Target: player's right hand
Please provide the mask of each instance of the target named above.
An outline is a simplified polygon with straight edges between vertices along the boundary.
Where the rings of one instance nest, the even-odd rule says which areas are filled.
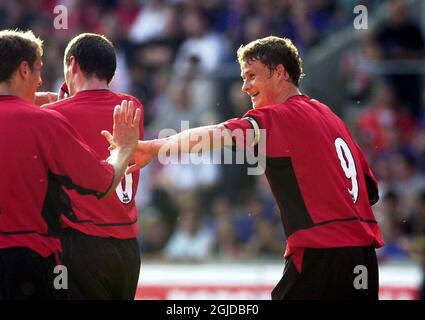
[[[149,141],[140,141],[137,143],[137,147],[133,154],[133,155],[130,161],[130,166],[126,169],[126,174],[129,174],[141,169],[146,166],[155,158],[155,154],[151,153],[153,140]]]
[[[155,155],[142,152],[142,151],[136,149],[130,161],[130,164],[126,171],[126,174],[130,174],[137,171],[141,169],[150,163],[155,157]],[[139,143],[141,142],[140,140]]]

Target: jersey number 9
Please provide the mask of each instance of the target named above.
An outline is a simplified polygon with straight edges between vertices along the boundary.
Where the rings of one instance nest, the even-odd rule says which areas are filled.
[[[352,185],[352,189],[348,189],[348,190],[352,197],[353,202],[356,203],[358,196],[359,190],[358,188],[357,173],[352,152],[347,144],[342,138],[338,137],[334,142],[336,149],[337,154],[340,161],[341,166],[344,172],[347,179],[351,180]]]

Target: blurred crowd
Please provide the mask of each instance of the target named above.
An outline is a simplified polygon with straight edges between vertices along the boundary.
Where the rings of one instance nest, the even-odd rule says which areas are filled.
[[[42,91],[57,91],[63,80],[63,51],[69,39],[81,32],[94,32],[106,35],[116,46],[118,67],[111,89],[132,94],[142,102],[145,108],[145,139],[153,138],[186,128],[216,123],[243,115],[250,107],[250,101],[241,91],[240,73],[235,52],[240,45],[271,34],[291,38],[303,55],[338,30],[352,26],[354,5],[365,4],[371,14],[382,1],[327,0],[40,0],[0,1],[0,28],[31,29],[45,41]],[[410,18],[401,0],[390,0],[389,17],[373,31],[366,33],[342,54],[339,71],[345,90],[345,104],[355,110],[347,120],[378,178],[381,189],[381,201],[373,208],[382,227],[386,246],[379,252],[380,258],[424,258],[425,248],[425,124],[422,74],[414,67],[408,70],[399,63],[419,61],[425,57],[424,39],[418,22]],[[210,164],[163,164],[155,161],[143,170],[137,200],[140,211],[140,242],[142,255],[147,258],[180,261],[202,261],[207,259],[282,258],[285,242],[279,214],[265,177],[247,175],[247,164],[212,164],[222,156],[216,151],[205,158]],[[53,21],[58,15],[53,12],[56,5],[63,5],[67,11],[67,29],[55,29]],[[396,68],[386,67],[387,62]]]

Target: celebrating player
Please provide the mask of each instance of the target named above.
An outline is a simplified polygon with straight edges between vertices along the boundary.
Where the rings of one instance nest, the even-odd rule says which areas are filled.
[[[328,106],[301,93],[298,87],[302,72],[302,63],[297,49],[289,39],[270,36],[252,42],[239,48],[237,54],[243,81],[242,90],[250,96],[253,108],[241,118],[229,120],[221,124],[191,129],[167,138],[149,141],[140,141],[135,154],[136,162],[128,171],[132,171],[144,166],[155,156],[164,152],[197,152],[217,146],[231,145],[235,139],[223,138],[237,136],[236,132],[246,132],[245,141],[265,141],[266,175],[279,208],[287,239],[283,277],[272,292],[272,299],[378,299],[378,269],[375,248],[383,246],[380,230],[370,206],[378,201],[378,190],[376,181],[361,150],[355,142],[343,121],[334,114]],[[358,266],[366,268],[364,285],[360,286],[355,281],[359,271]],[[110,133],[104,133],[107,139],[111,140]],[[200,141],[203,136],[210,137]]]
[[[65,228],[62,236],[63,248],[62,262],[68,269],[69,282],[68,299],[134,299],[138,281],[140,266],[140,253],[136,237],[138,233],[138,216],[135,199],[140,174],[136,172],[126,176],[111,197],[99,200],[93,197],[85,197],[72,190],[66,190],[70,211],[64,212],[63,219]],[[105,36],[88,33],[84,33],[77,36],[70,41],[64,53],[64,69],[66,84],[70,97],[41,107],[55,110],[62,114],[93,149],[102,157],[107,157],[109,153],[107,143],[99,133],[103,129],[112,127],[111,117],[115,105],[125,99],[133,101],[138,108],[144,108],[136,98],[125,94],[112,92],[108,86],[114,76],[116,68],[116,57],[113,45]],[[143,137],[143,117],[140,122],[140,136]]]

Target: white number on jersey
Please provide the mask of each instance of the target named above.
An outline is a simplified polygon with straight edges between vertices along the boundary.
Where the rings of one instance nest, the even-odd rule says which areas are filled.
[[[358,188],[357,173],[352,153],[346,142],[341,138],[337,138],[334,142],[340,163],[343,170],[347,179],[350,179],[352,184],[352,189],[348,189],[348,190],[352,197],[354,203],[357,201],[359,190]]]
[[[125,188],[123,190],[122,186],[122,182],[117,185],[116,192],[118,197],[122,203],[126,204],[131,202],[133,194],[132,193],[133,178],[132,174],[125,174],[123,179],[124,181]]]

